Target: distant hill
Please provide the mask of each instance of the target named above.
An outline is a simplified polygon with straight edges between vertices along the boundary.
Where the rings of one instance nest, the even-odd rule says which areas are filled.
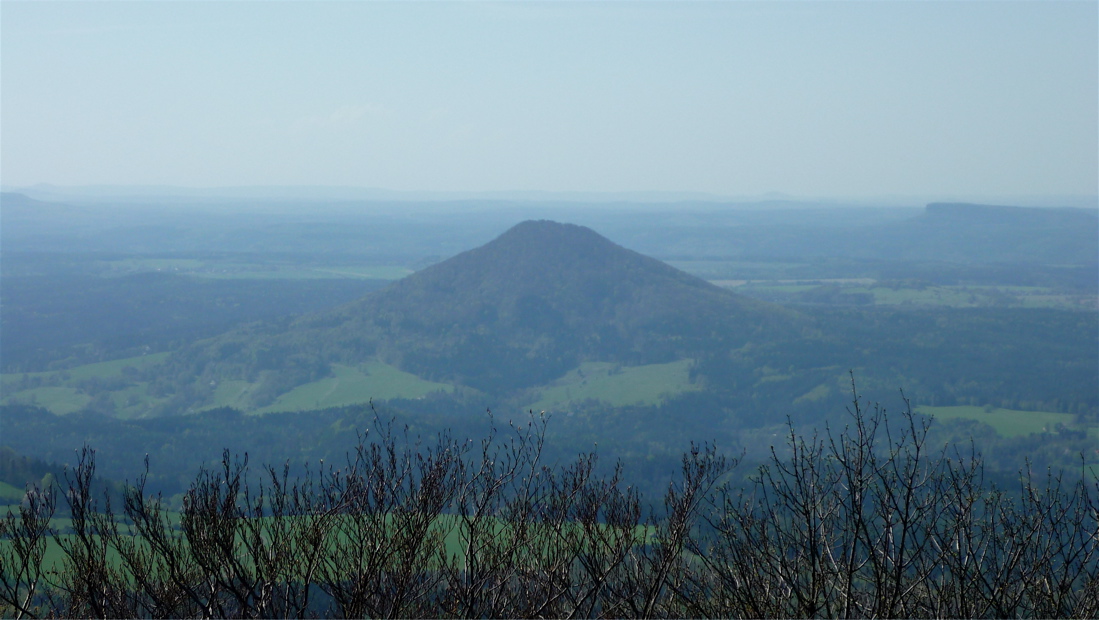
[[[47,237],[59,228],[63,228],[74,218],[87,218],[88,209],[61,203],[40,201],[20,193],[2,192],[0,196],[0,227],[3,231],[6,243],[13,239],[31,238],[31,243],[38,237]]]
[[[231,373],[252,381],[263,371],[276,372],[286,387],[318,378],[330,363],[359,363],[373,356],[414,374],[496,393],[547,383],[585,361],[598,360],[634,365],[680,360],[719,344],[728,348],[794,331],[802,321],[795,313],[724,290],[653,259],[621,247],[585,227],[546,221],[529,221],[518,224],[491,242],[420,271],[376,293],[335,310],[290,322],[281,330],[253,327],[202,343],[178,355],[177,363],[215,375]]]
[[[791,319],[793,313],[726,291],[661,262],[616,245],[588,228],[548,221],[526,221],[515,226],[494,241],[415,274],[345,309],[342,314],[355,332],[368,322],[384,330],[382,355],[410,371],[429,376],[444,376],[472,386],[486,389],[534,385],[550,380],[587,359],[639,364],[668,362],[712,345],[713,338],[743,342],[761,330],[781,328]]]
[[[923,214],[905,222],[892,223],[863,231],[851,256],[889,256],[896,259],[916,259],[952,262],[1065,264],[1094,264],[1099,256],[1099,211],[1071,208],[1040,208],[953,203],[931,203]]]

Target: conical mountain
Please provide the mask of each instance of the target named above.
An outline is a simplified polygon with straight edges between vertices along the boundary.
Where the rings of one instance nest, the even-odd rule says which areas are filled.
[[[662,319],[683,320],[693,315],[733,305],[757,309],[760,305],[719,288],[657,260],[618,246],[586,227],[547,221],[529,221],[518,224],[490,243],[425,269],[364,300],[359,306],[394,321],[394,327],[411,320],[441,336],[453,329],[483,328],[557,335],[559,330],[589,329],[594,326],[612,326],[626,330],[646,326]]]
[[[548,221],[528,221],[518,224],[491,242],[425,269],[340,310],[341,331],[349,340],[374,332],[380,357],[420,376],[457,381],[476,388],[497,391],[546,383],[586,360],[616,361],[628,364],[658,363],[688,357],[719,342],[740,343],[763,330],[782,328],[793,316],[788,311],[735,294],[651,258],[619,246],[585,227]]]
[[[287,324],[251,326],[196,345],[175,358],[179,371],[198,374],[203,385],[234,379],[263,384],[253,400],[260,407],[285,390],[326,376],[331,363],[358,365],[374,357],[424,378],[458,384],[495,394],[546,384],[586,361],[618,362],[627,365],[669,362],[742,346],[745,342],[788,336],[800,322],[793,312],[734,294],[659,261],[619,246],[585,227],[546,221],[526,221],[487,244],[417,272],[380,291],[326,313],[303,317]]]

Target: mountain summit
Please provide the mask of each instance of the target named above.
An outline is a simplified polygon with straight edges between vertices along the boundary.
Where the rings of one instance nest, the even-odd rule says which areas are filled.
[[[420,376],[457,381],[481,389],[496,391],[540,384],[557,377],[585,360],[615,361],[627,364],[657,363],[681,359],[713,345],[713,339],[743,341],[748,335],[789,316],[787,311],[739,296],[663,263],[617,245],[588,228],[549,221],[523,221],[491,242],[425,269],[340,310],[347,336],[374,331],[378,336],[380,357]]]
[[[558,330],[611,325],[625,329],[643,326],[659,319],[679,319],[715,305],[742,304],[757,305],[661,262],[621,247],[585,227],[547,221],[526,221],[515,226],[490,243],[418,272],[364,301],[364,307],[390,317],[410,318],[427,327],[446,330],[453,325],[552,333]]]
[[[619,246],[585,227],[548,221],[527,221],[516,225],[491,242],[420,271],[366,297],[326,313],[304,317],[282,327],[248,328],[202,344],[186,356],[192,369],[200,357],[207,360],[205,373],[214,378],[236,377],[251,381],[265,375],[267,384],[282,390],[323,377],[331,363],[358,365],[374,357],[424,378],[464,385],[495,394],[546,384],[588,360],[635,365],[669,362],[742,346],[746,341],[790,333],[797,316],[787,310],[737,295],[658,261]]]

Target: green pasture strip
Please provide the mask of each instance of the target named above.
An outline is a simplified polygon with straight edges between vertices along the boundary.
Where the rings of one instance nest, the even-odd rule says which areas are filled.
[[[842,294],[871,294],[874,304],[887,306],[904,305],[965,308],[990,307],[1055,308],[1082,310],[1099,310],[1099,297],[1094,295],[1072,294],[1059,294],[1046,287],[1005,285],[957,285],[913,287],[896,287],[876,285],[865,278],[836,279],[772,280],[723,280],[710,278],[716,285],[735,286],[738,291],[793,295],[812,291],[825,286],[831,287],[838,286]]]
[[[739,291],[748,290],[753,290],[778,293],[797,293],[812,290],[820,287],[821,285],[814,283],[801,284],[797,283],[784,283],[768,281],[755,281],[744,284],[738,288]]]
[[[292,280],[315,279],[362,279],[397,280],[413,272],[405,267],[381,266],[314,267],[304,266],[278,266],[262,265],[251,269],[238,267],[234,268],[187,273],[189,276],[206,279],[247,279],[268,280],[281,279]]]
[[[380,362],[374,361],[355,367],[337,364],[332,365],[334,376],[299,386],[283,394],[272,405],[253,411],[257,413],[304,411],[366,403],[372,400],[386,400],[398,398],[416,399],[437,391],[451,392],[455,389],[453,385],[428,381],[417,376]]]
[[[123,259],[97,261],[98,265],[110,274],[121,275],[126,275],[135,273],[155,271],[176,272],[188,272],[203,268],[208,264],[205,260],[190,258],[158,258],[128,257]]]
[[[20,503],[25,494],[25,489],[8,483],[0,481],[0,501],[7,503]]]
[[[942,287],[928,287],[924,289],[904,288],[895,289],[887,287],[874,287],[866,289],[852,288],[850,292],[860,292],[867,291],[873,294],[875,305],[903,305],[907,304],[961,307],[981,305],[975,293],[949,289]]]
[[[977,406],[946,406],[942,407],[920,406],[915,409],[921,414],[935,417],[940,420],[963,419],[972,419],[991,425],[1002,437],[1013,437],[1052,431],[1058,423],[1068,427],[1074,427],[1076,418],[1072,414],[1038,411],[1026,411],[995,408],[990,410]]]
[[[371,279],[394,280],[400,279],[414,272],[413,270],[405,267],[384,265],[378,266],[341,266],[325,268],[316,267],[309,270],[316,274],[322,274],[317,277],[333,277],[331,276]]]
[[[1029,295],[1021,297],[1021,306],[1029,308],[1061,308],[1079,310],[1099,310],[1099,296],[1089,295],[1052,295]]]
[[[58,415],[64,415],[83,409],[93,398],[81,393],[74,388],[50,386],[25,390],[5,395],[4,404],[15,402],[30,404],[42,407]]]
[[[368,264],[316,265],[293,263],[250,262],[232,258],[220,259],[216,257],[203,259],[187,258],[153,258],[132,257],[117,260],[99,261],[98,265],[105,276],[119,276],[152,272],[162,272],[206,279],[332,279],[345,278],[395,280],[410,274],[414,271],[404,266]]]
[[[211,409],[223,407],[230,407],[243,411],[250,408],[248,399],[253,390],[257,388],[259,384],[240,380],[229,380],[219,382],[214,390],[213,403],[204,409]]]
[[[158,353],[78,366],[63,372],[68,372],[70,377],[77,380],[97,377],[104,378],[121,375],[124,368],[131,367],[141,370],[154,366],[166,360],[169,354],[168,352]]]
[[[121,375],[123,368],[131,367],[141,370],[162,362],[169,356],[168,352],[158,353],[93,363],[62,370],[25,373],[7,373],[0,376],[5,388],[17,386],[25,374],[29,378],[41,378],[45,380],[55,378],[61,378],[65,380],[80,380],[94,378],[108,378]]]
[[[846,293],[870,292],[873,296],[875,305],[913,305],[955,307],[980,307],[999,306],[1041,308],[1095,309],[1095,295],[1073,295],[1051,294],[1048,289],[1040,287],[977,285],[929,286],[924,288],[857,287],[843,288]]]
[[[672,260],[664,262],[678,269],[705,279],[744,279],[757,281],[781,279],[792,270],[805,266],[804,262],[783,262],[740,260]]]
[[[795,405],[818,402],[829,397],[832,393],[832,386],[826,382],[818,385],[808,392],[796,398],[791,402]]]
[[[77,382],[92,379],[106,379],[121,377],[125,368],[143,370],[163,362],[170,353],[164,352],[83,365],[63,370],[29,373],[12,373],[0,375],[3,403],[20,403],[37,405],[47,409],[55,414],[62,415],[81,410],[91,402],[91,397],[81,392],[76,386]],[[139,417],[151,404],[159,400],[148,397],[145,383],[139,383],[124,390],[112,392],[111,396],[120,417]],[[23,378],[48,384],[44,386],[25,388]]]
[[[685,359],[669,363],[628,367],[606,362],[586,362],[541,391],[539,400],[523,409],[558,411],[589,399],[606,402],[614,406],[625,406],[637,404],[659,404],[665,397],[688,391],[700,389],[690,381],[691,359]]]
[[[460,517],[453,514],[442,514],[430,525],[428,531],[429,537],[422,541],[428,544],[441,544],[445,559],[461,562],[465,560],[469,533]],[[52,519],[50,525],[57,534],[48,538],[42,565],[47,571],[60,571],[64,569],[67,557],[60,543],[77,540],[71,532],[71,519]],[[356,516],[342,515],[333,523],[328,523],[329,532],[323,547],[331,552],[338,548],[355,550]],[[562,531],[558,533],[539,523],[530,524],[523,534],[529,540],[542,541],[548,544],[558,540],[559,534],[581,536],[581,524],[569,522],[562,525]],[[362,542],[373,546],[380,527],[384,529],[383,538],[391,540],[396,521],[396,515],[387,514],[382,517],[382,523],[377,522],[378,515],[362,515],[364,520],[362,534],[367,538]],[[495,516],[482,517],[480,526],[493,542],[506,541],[511,529],[507,522]],[[633,532],[635,540],[651,541],[655,533],[653,526],[638,525]],[[109,566],[118,569],[124,566],[121,555],[112,547],[108,547],[105,555]],[[237,544],[238,556],[246,568],[251,565],[243,542],[244,530],[240,527]],[[275,527],[274,517],[264,517],[259,520],[268,522],[263,527],[269,531]],[[130,525],[120,524],[120,532],[125,536],[135,535]],[[179,514],[167,513],[171,522],[178,523]],[[316,517],[290,516],[284,518],[292,520]],[[296,528],[296,523],[286,523],[283,527]],[[16,509],[11,507],[0,507],[0,511]],[[94,534],[91,539],[98,541],[102,538]],[[175,536],[184,536],[177,529]],[[541,550],[533,549],[536,554]]]

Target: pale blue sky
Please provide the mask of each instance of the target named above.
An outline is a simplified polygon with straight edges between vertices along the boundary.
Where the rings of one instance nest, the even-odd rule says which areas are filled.
[[[801,196],[1096,194],[1099,180],[1099,2],[508,3],[162,2],[37,3],[5,0],[0,5],[0,178],[4,185],[162,184],[198,187],[246,185],[342,185],[425,191],[694,191],[736,196],[775,191]]]

